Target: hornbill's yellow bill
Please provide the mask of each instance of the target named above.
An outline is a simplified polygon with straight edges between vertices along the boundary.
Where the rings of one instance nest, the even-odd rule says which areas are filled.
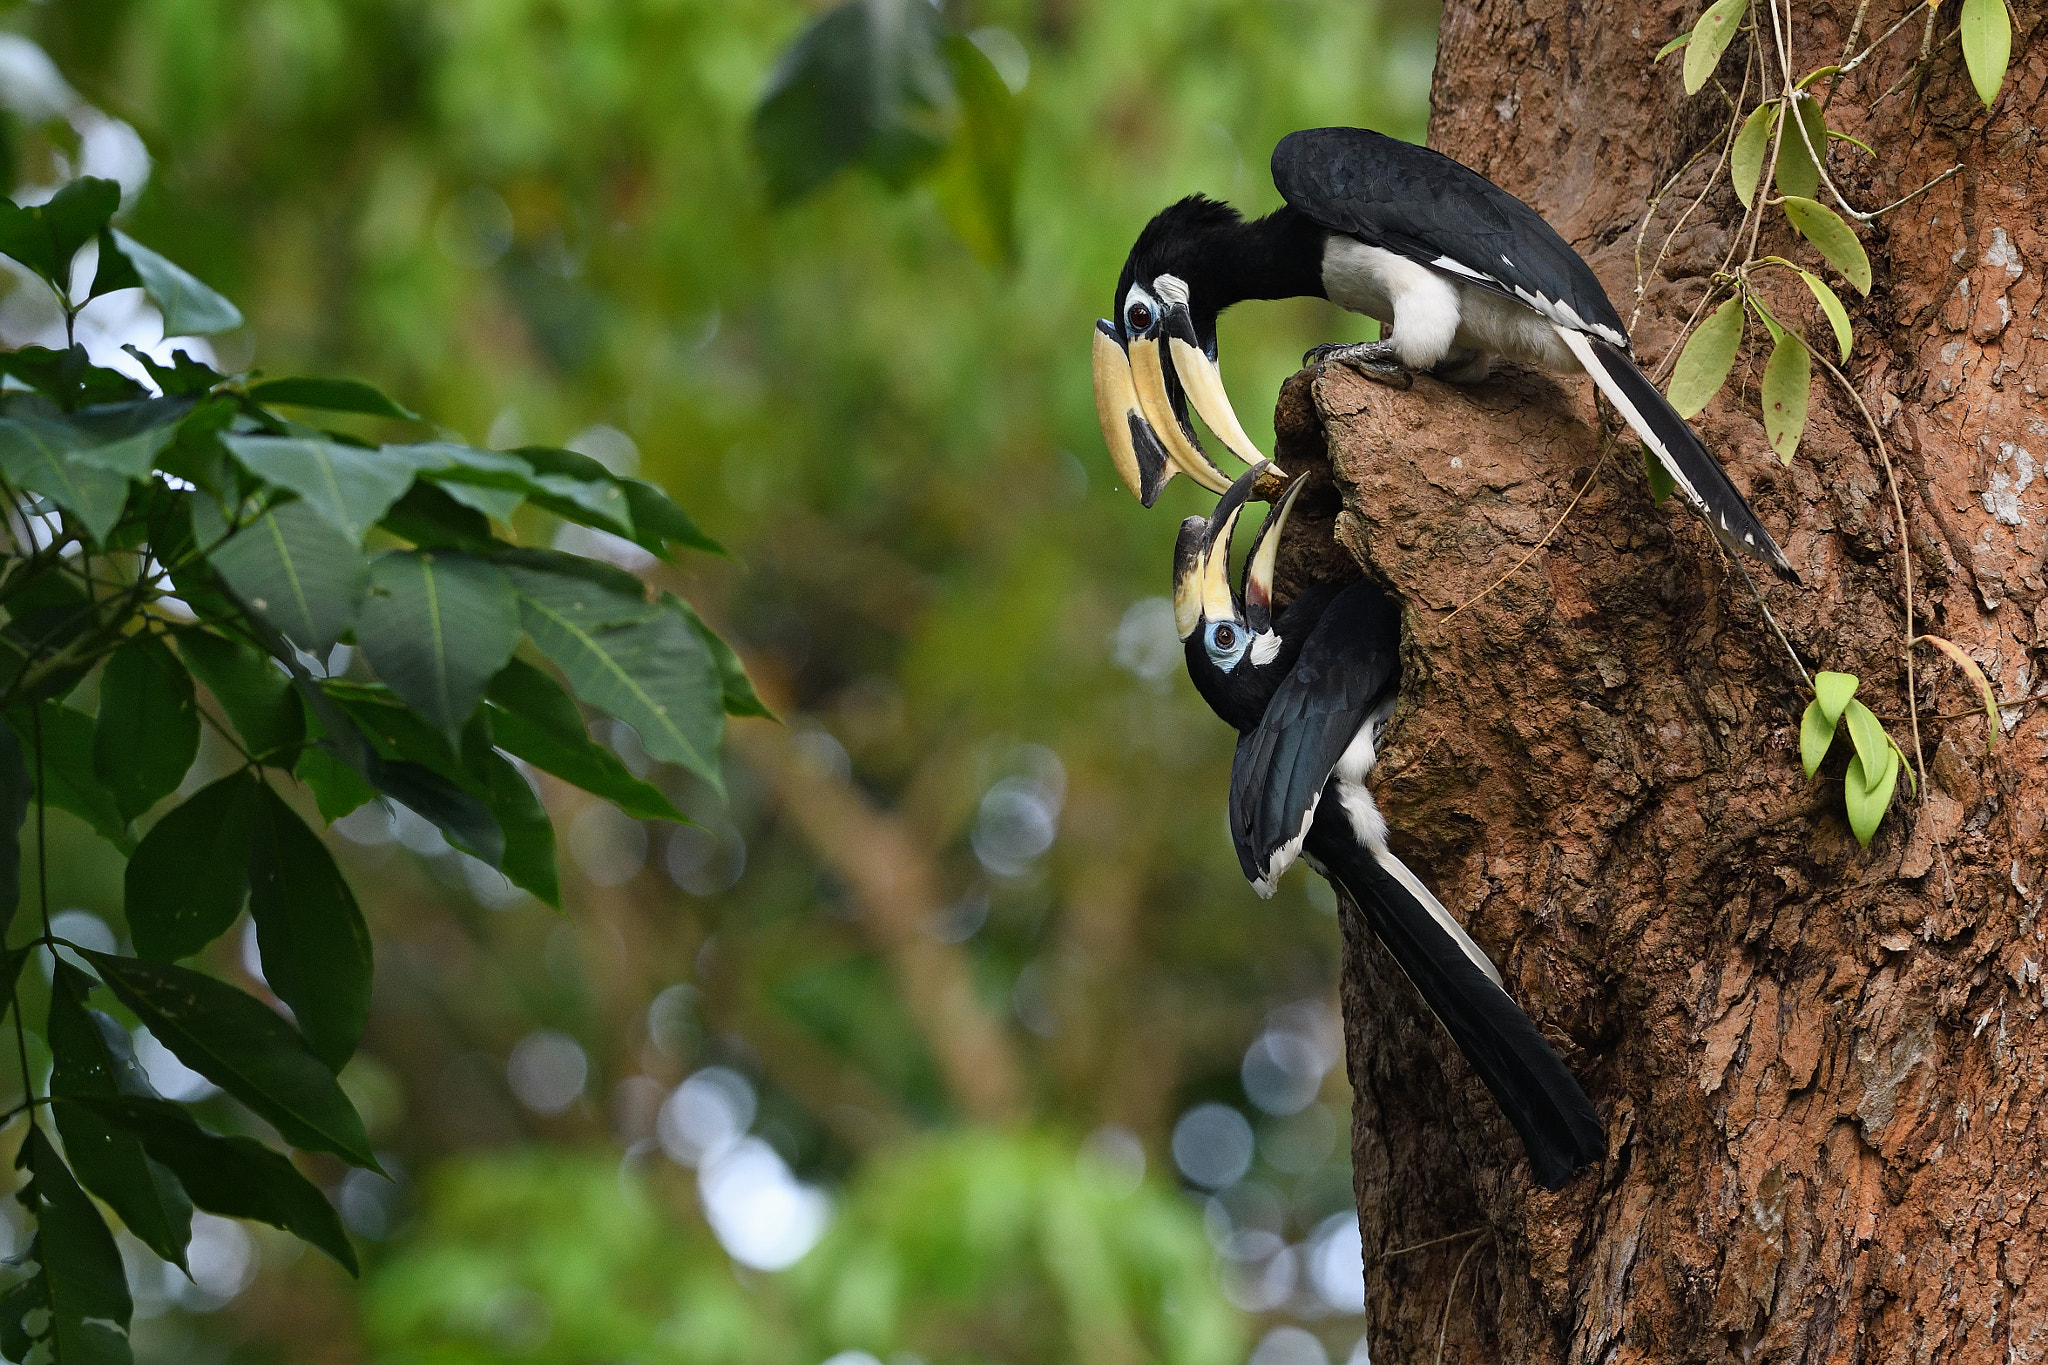
[[[1255,634],[1272,630],[1273,586],[1281,537],[1291,510],[1307,481],[1298,477],[1278,505],[1266,518],[1254,543],[1246,573],[1244,599],[1245,621]]]
[[[1228,488],[1209,518],[1189,517],[1183,524],[1175,556],[1174,606],[1178,635],[1184,640],[1205,621],[1236,621],[1255,633],[1270,629],[1273,574],[1277,560],[1278,533],[1300,487],[1299,480],[1266,521],[1247,567],[1245,600],[1242,609],[1229,584],[1230,543],[1236,522],[1258,479],[1274,467],[1263,459]],[[1251,604],[1257,602],[1255,619]]]
[[[1162,324],[1174,370],[1191,405],[1216,436],[1247,465],[1258,465],[1266,460],[1240,425],[1222,382],[1218,364],[1201,348],[1187,307],[1177,304],[1170,309]]]
[[[1227,493],[1231,482],[1198,445],[1191,431],[1182,424],[1169,396],[1158,336],[1149,334],[1132,338],[1127,349],[1130,371],[1144,416],[1161,439],[1168,454],[1178,469],[1212,492]]]
[[[1093,351],[1094,393],[1103,436],[1118,475],[1146,508],[1153,506],[1167,482],[1178,471],[1140,407],[1130,363],[1110,321],[1097,320]]]

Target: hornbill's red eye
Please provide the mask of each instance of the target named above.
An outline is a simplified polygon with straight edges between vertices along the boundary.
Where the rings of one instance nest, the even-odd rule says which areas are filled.
[[[1132,302],[1127,311],[1127,320],[1131,331],[1140,332],[1148,330],[1152,324],[1153,318],[1151,309],[1144,302]]]

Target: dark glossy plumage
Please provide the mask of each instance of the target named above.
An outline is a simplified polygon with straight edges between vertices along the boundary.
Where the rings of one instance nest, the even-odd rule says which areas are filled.
[[[1321,128],[1291,133],[1275,147],[1270,167],[1275,184],[1288,204],[1325,227],[1439,270],[1446,256],[1471,273],[1462,277],[1537,307],[1558,322],[1568,321],[1535,304],[1537,299],[1564,304],[1585,329],[1610,328],[1612,341],[1627,348],[1626,329],[1595,274],[1573,248],[1530,206],[1473,170],[1437,152],[1360,128]]]

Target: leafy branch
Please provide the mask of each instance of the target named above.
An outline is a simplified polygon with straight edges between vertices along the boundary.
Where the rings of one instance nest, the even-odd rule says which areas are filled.
[[[1859,52],[1854,50],[1869,8],[1860,4],[1838,62],[1796,75],[1792,55],[1793,10],[1760,0],[1769,21],[1769,44],[1757,12],[1759,0],[1713,0],[1692,30],[1667,43],[1656,59],[1683,51],[1681,79],[1689,96],[1706,87],[1738,32],[1751,35],[1740,93],[1730,100],[1722,153],[1708,187],[1726,170],[1744,212],[1728,253],[1689,320],[1666,389],[1675,409],[1691,419],[1726,386],[1753,319],[1771,344],[1759,386],[1766,438],[1783,463],[1791,463],[1806,427],[1816,360],[1856,406],[1877,446],[1898,527],[1905,592],[1901,651],[1916,760],[1923,771],[1914,651],[1921,642],[1937,646],[1984,690],[1996,742],[1997,712],[1980,669],[1949,641],[1916,633],[1911,554],[1906,518],[1882,430],[1835,360],[1815,350],[1798,328],[1775,314],[1761,286],[1770,271],[1794,275],[1805,287],[1828,324],[1841,365],[1847,366],[1856,340],[1850,315],[1833,288],[1816,271],[1759,248],[1769,209],[1773,209],[1842,278],[1866,297],[1873,286],[1872,266],[1856,231],[1961,172],[1959,164],[1880,209],[1862,210],[1851,203],[1828,170],[1828,152],[1839,143],[1876,157],[1870,145],[1829,125],[1827,115],[1843,76],[1858,68],[1917,15],[1925,21],[1917,71],[1925,71],[1934,50],[1935,17],[1942,0],[1924,0]],[[1811,778],[1842,716],[1848,715],[1859,753],[1845,784],[1845,800],[1856,837],[1867,845],[1892,797],[1903,753],[1854,694],[1858,682],[1852,675],[1823,672],[1814,677],[1815,698],[1802,725],[1802,752]],[[1956,37],[1976,93],[1988,110],[1998,99],[2010,62],[2011,20],[2003,0],[1964,0]],[[1702,191],[1667,235],[1651,269],[1654,274],[1686,220],[1706,199]],[[1640,300],[1642,239],[1658,206],[1653,202],[1636,241]],[[1759,89],[1768,92],[1750,105],[1752,82],[1761,70]],[[1918,789],[1914,764],[1906,764],[1909,783]],[[1653,492],[1668,497],[1652,469]],[[1696,156],[1671,181],[1672,186],[1699,160]],[[1825,96],[1812,92],[1825,79]]]
[[[11,924],[20,898],[20,832],[34,808],[41,927],[1,957],[24,1091],[5,1119],[27,1119],[19,1200],[38,1225],[26,1272],[0,1294],[0,1352],[11,1358],[126,1363],[131,1299],[102,1205],[160,1257],[183,1266],[194,1208],[283,1227],[355,1271],[355,1256],[333,1207],[287,1156],[250,1137],[219,1131],[156,1092],[133,1056],[130,1030],[137,1024],[297,1149],[376,1169],[364,1126],[336,1080],[368,1022],[373,943],[352,889],[301,808],[330,822],[371,801],[398,801],[545,903],[561,904],[552,827],[521,764],[588,790],[638,818],[682,819],[668,799],[590,737],[581,703],[633,725],[653,755],[718,788],[725,716],[766,714],[731,649],[683,602],[604,562],[519,545],[512,523],[538,515],[598,529],[661,556],[719,549],[662,490],[565,449],[487,450],[444,439],[376,444],[281,413],[280,407],[415,423],[417,416],[358,380],[225,376],[181,351],[168,366],[130,350],[152,383],[100,364],[75,339],[77,317],[106,293],[142,288],[176,336],[241,326],[227,299],[111,226],[120,196],[112,182],[82,178],[34,208],[0,200],[0,249],[50,288],[66,320],[67,346],[0,352],[0,612],[0,924]],[[123,905],[134,954],[91,951],[56,937],[49,919],[44,831],[50,806],[75,815],[127,858]],[[290,1014],[186,965],[231,928],[247,905],[266,983]],[[202,722],[219,730],[240,762],[176,801],[198,757]],[[36,953],[52,953],[52,985],[41,1025],[26,1017],[18,977]],[[315,661],[351,643],[375,678],[327,676]],[[82,299],[70,289],[77,253],[96,242],[99,263]],[[39,1087],[28,1037],[47,1043],[50,1079]],[[93,712],[70,702],[90,682]]]

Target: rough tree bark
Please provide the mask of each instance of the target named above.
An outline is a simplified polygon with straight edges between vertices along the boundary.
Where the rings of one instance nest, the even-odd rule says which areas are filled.
[[[1600,431],[1587,382],[1509,373],[1473,390],[1420,381],[1405,394],[1337,372],[1292,380],[1280,398],[1278,459],[1336,479],[1306,498],[1287,568],[1296,582],[1355,560],[1407,603],[1406,696],[1375,784],[1402,853],[1460,913],[1593,1094],[1610,1129],[1608,1161],[1552,1196],[1532,1187],[1511,1131],[1380,948],[1351,933],[1344,985],[1372,1356],[1381,1361],[1488,1361],[2028,1361],[2048,1356],[2048,1149],[2048,1029],[2041,964],[2048,961],[2048,713],[2045,709],[2048,405],[2037,392],[2048,348],[2042,281],[2048,266],[2048,22],[2022,0],[2007,90],[1988,117],[1973,96],[1952,41],[1914,88],[1872,106],[1918,53],[1919,20],[1844,85],[1830,115],[1881,153],[1833,159],[1859,205],[1887,203],[1960,161],[1965,171],[1867,232],[1878,287],[1859,302],[1852,381],[1884,425],[1909,523],[1921,628],[1963,644],[2013,706],[1996,753],[1985,754],[1986,726],[1970,692],[1930,649],[1918,661],[1928,773],[1918,803],[1904,791],[1869,851],[1857,848],[1841,811],[1841,753],[1808,783],[1796,752],[1804,691],[1743,585],[1694,518],[1651,502],[1632,441]],[[1656,48],[1693,22],[1696,6],[1573,0],[1452,0],[1443,21],[1431,142],[1534,203],[1591,261],[1626,317],[1635,301],[1635,233],[1651,195],[1722,127],[1725,105],[1711,90],[1688,102]],[[1809,663],[1852,673],[1908,749],[1900,546],[1879,454],[1851,403],[1817,373],[1808,437],[1789,469],[1770,455],[1755,400],[1762,355],[1750,353],[1699,424],[1807,579],[1802,590],[1759,581]],[[1643,356],[1662,358],[1726,250],[1739,208],[1723,179],[1679,235],[1633,329]],[[1797,15],[1802,66],[1836,61],[1856,4],[1822,0]],[[1709,180],[1710,156],[1663,201],[1646,254]],[[1553,541],[1501,587],[1487,588],[1537,543],[1582,485],[1588,489]],[[1874,0],[1863,32],[1880,33],[1906,11],[1900,0]],[[1809,300],[1785,293],[1777,306],[1825,336]],[[1763,249],[1814,260],[1774,226]]]

